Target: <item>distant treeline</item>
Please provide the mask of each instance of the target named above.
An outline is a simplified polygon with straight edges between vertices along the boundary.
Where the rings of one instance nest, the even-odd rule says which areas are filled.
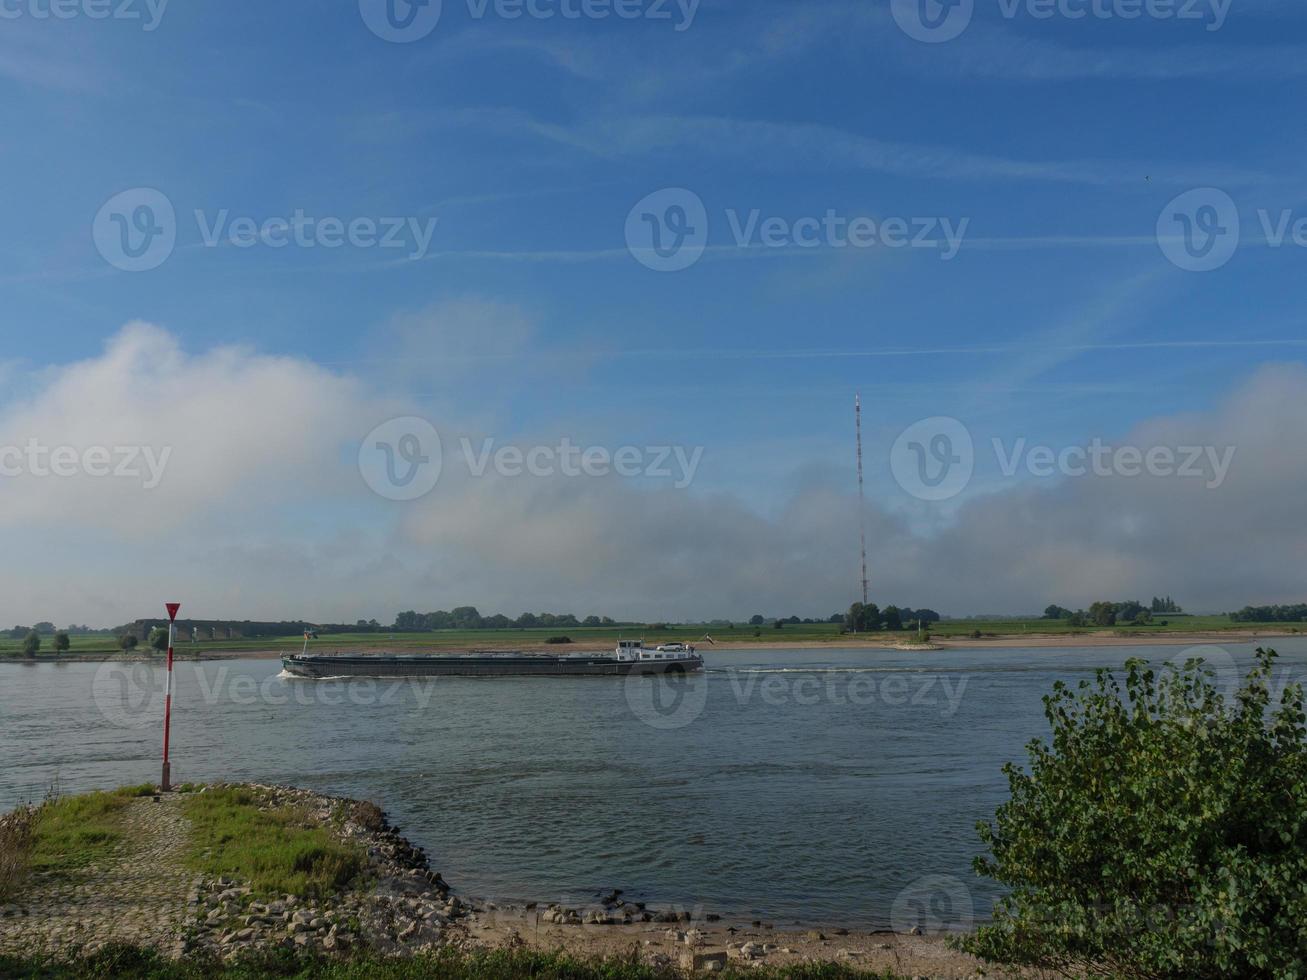
[[[1088,626],[1111,626],[1121,624],[1145,625],[1152,622],[1154,613],[1181,614],[1181,609],[1169,596],[1163,599],[1154,596],[1150,608],[1137,600],[1115,601],[1101,601],[1091,604],[1088,610],[1072,610],[1056,605],[1049,605],[1042,614],[1044,619],[1064,620],[1073,627]]]
[[[600,627],[640,625],[632,623],[620,623],[609,617],[592,615],[580,620],[575,614],[534,613],[526,612],[514,619],[501,614],[482,616],[474,606],[465,606],[446,611],[441,610],[422,614],[412,611],[398,613],[393,629],[397,632],[417,632],[443,630],[463,630],[529,628]]]
[[[906,628],[915,628],[919,622],[923,626],[941,619],[940,614],[928,608],[916,609],[888,605],[882,610],[874,603],[855,602],[843,617],[845,628],[852,632],[864,633],[883,630],[896,631]]]
[[[1245,606],[1241,611],[1228,613],[1230,620],[1237,622],[1300,622],[1307,621],[1307,602],[1298,604],[1257,606]]]

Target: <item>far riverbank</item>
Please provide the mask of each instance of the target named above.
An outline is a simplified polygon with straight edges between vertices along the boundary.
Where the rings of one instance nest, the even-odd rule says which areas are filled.
[[[696,644],[697,650],[711,658],[712,651],[785,650],[838,650],[879,649],[901,651],[969,650],[989,648],[1100,648],[1252,643],[1302,635],[1299,629],[1233,629],[1223,630],[1140,632],[1124,630],[1072,633],[1004,632],[981,632],[981,636],[934,636],[923,643],[913,642],[909,633],[862,638],[850,633],[827,640],[790,640],[782,635],[773,639],[721,640]],[[330,636],[310,643],[310,653],[382,654],[396,652],[446,654],[508,650],[555,655],[570,652],[600,652],[612,649],[611,642],[583,641],[566,644],[532,644],[485,646],[470,645],[458,651],[433,644],[428,650],[407,641],[402,644],[373,643],[332,646]],[[34,657],[0,654],[0,663],[154,662],[164,658],[162,653],[137,651],[62,654],[40,652]],[[266,648],[202,649],[179,647],[173,651],[177,661],[276,660],[299,650]]]

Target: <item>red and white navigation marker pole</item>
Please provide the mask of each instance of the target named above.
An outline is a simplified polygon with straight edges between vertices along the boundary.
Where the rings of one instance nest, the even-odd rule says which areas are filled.
[[[179,602],[169,602],[165,604],[169,617],[169,630],[167,654],[167,671],[166,682],[161,791],[166,792],[170,791],[170,770],[169,751],[173,670],[173,648],[175,619],[180,606]]]

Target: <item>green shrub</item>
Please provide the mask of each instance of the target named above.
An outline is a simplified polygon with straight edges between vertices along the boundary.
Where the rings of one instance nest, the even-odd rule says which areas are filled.
[[[1044,701],[1052,740],[1029,743],[1030,772],[1007,765],[1011,799],[999,807],[994,823],[978,827],[991,856],[976,859],[976,870],[1012,888],[996,908],[993,922],[960,942],[964,949],[987,960],[1084,974],[1154,978],[1307,977],[1307,755],[1302,685],[1286,684],[1278,700],[1271,692],[1275,652],[1258,649],[1256,665],[1229,703],[1217,688],[1212,673],[1197,660],[1156,675],[1140,660],[1126,662],[1124,694],[1109,670],[1073,691],[1060,682]]]

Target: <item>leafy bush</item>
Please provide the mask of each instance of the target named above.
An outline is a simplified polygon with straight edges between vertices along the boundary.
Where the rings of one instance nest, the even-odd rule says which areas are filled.
[[[1053,737],[1029,743],[1030,772],[1007,765],[1011,799],[999,807],[994,823],[978,826],[991,856],[976,859],[976,869],[1013,889],[996,907],[993,922],[960,942],[964,949],[987,960],[1096,975],[1160,978],[1307,977],[1307,753],[1302,685],[1286,683],[1278,700],[1271,691],[1275,652],[1258,649],[1256,664],[1229,703],[1217,688],[1211,671],[1196,660],[1157,675],[1138,659],[1126,662],[1124,695],[1111,671],[1099,671],[1095,684],[1083,680],[1075,692],[1059,682],[1044,702]]]

